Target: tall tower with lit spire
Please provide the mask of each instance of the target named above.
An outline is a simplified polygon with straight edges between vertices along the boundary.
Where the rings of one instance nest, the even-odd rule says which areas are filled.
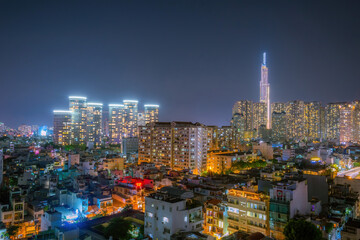
[[[268,130],[269,129],[271,128],[271,116],[270,93],[270,85],[268,81],[268,69],[266,65],[266,52],[264,52],[263,55],[263,61],[261,67],[261,72],[260,91],[260,102],[262,102],[266,104],[267,110],[267,122],[266,126]]]

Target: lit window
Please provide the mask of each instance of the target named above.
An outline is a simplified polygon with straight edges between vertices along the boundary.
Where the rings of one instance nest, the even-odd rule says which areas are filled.
[[[239,209],[237,208],[229,207],[228,211],[231,212],[235,213],[239,213]]]
[[[153,217],[153,213],[149,212],[148,211],[148,216],[151,217]]]
[[[223,228],[223,221],[219,221],[219,227],[222,228]]]
[[[169,221],[170,220],[166,217],[163,217],[163,223],[168,223]]]
[[[188,219],[186,215],[184,218],[185,223],[186,221],[187,223],[187,219]]]

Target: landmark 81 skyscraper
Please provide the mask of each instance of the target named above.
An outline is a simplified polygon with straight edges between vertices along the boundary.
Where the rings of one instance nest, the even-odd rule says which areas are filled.
[[[270,129],[271,127],[271,116],[270,93],[270,85],[268,81],[268,69],[266,65],[266,52],[264,52],[263,55],[263,62],[261,68],[261,72],[260,91],[260,102],[262,102],[266,104],[267,112],[267,121],[266,125],[267,129]]]

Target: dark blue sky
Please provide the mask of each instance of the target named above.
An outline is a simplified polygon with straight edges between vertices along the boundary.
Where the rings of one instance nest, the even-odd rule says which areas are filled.
[[[1,84],[0,103],[0,121],[14,127],[20,124],[52,124],[52,109],[57,108],[66,108],[68,104],[67,95],[86,95],[89,100],[100,101],[106,104],[119,102],[127,98],[136,98],[142,103],[160,103],[160,121],[178,120],[195,121],[213,125],[226,125],[231,117],[231,109],[234,102],[241,99],[258,100],[261,57],[262,51],[268,52],[269,80],[271,84],[271,101],[286,101],[295,99],[328,101],[344,101],[358,99],[360,95],[360,6],[359,1],[179,1],[74,1],[20,1],[0,1],[0,80]]]

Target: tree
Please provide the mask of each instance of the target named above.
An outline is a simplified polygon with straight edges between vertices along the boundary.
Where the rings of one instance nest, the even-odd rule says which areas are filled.
[[[17,231],[18,233],[19,226],[12,225],[8,228],[7,229],[7,235],[8,235],[10,239],[15,239],[16,235],[17,237]]]
[[[135,228],[135,226],[130,222],[122,218],[113,218],[105,229],[105,233],[106,237],[108,237],[112,236],[114,240],[127,240],[133,238],[132,234],[131,233]]]
[[[310,222],[300,219],[299,220],[291,219],[286,225],[284,231],[285,239],[288,240],[306,240],[310,239],[315,240],[321,240],[322,238],[322,234],[320,230],[313,224]]]

